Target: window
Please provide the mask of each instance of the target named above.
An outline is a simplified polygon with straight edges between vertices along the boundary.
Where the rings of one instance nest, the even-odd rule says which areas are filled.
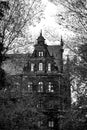
[[[54,122],[53,121],[49,121],[49,127],[54,127]]]
[[[51,82],[49,82],[48,87],[48,91],[50,92],[54,92],[53,88],[53,84],[52,86]]]
[[[52,64],[48,63],[48,71],[51,71],[51,65]]]
[[[38,92],[43,92],[43,82],[39,82],[38,85]]]
[[[38,127],[42,127],[40,126],[44,123],[42,121],[38,121]]]
[[[39,52],[39,56],[43,56],[43,52]]]
[[[20,86],[19,82],[16,82],[15,85],[17,88]]]
[[[31,71],[34,71],[34,65],[35,64],[31,63]]]
[[[28,82],[28,92],[32,92],[32,82]]]
[[[37,108],[43,108],[43,104],[41,100],[40,100],[37,105]]]
[[[43,63],[39,63],[39,71],[42,71],[43,69]]]

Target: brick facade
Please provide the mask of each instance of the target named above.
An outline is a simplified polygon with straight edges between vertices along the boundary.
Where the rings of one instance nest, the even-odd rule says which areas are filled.
[[[19,75],[14,75],[13,78],[16,87],[20,87],[22,94],[24,94],[28,93],[28,96],[33,93],[37,94],[35,98],[37,99],[36,107],[38,111],[40,111],[45,114],[47,118],[46,119],[45,125],[48,128],[56,129],[58,126],[58,115],[59,111],[63,112],[65,109],[65,111],[69,109],[70,107],[71,102],[70,87],[68,83],[68,80],[64,77],[63,70],[63,41],[61,41],[60,45],[53,46],[49,46],[45,44],[45,40],[41,32],[40,35],[37,40],[37,44],[35,44],[35,48],[31,56],[28,56],[26,64],[24,65],[22,73]],[[44,122],[43,121],[41,116],[39,116],[39,119],[37,123],[38,127],[41,127]]]

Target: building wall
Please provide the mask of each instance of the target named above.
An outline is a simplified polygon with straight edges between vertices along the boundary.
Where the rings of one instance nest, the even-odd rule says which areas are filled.
[[[63,51],[62,52],[62,47],[60,46],[56,46],[56,48],[58,47],[58,49],[57,49],[53,51],[52,48],[51,49],[47,49],[50,48],[45,43],[45,41],[41,33],[39,37],[38,38],[36,46],[35,44],[35,49],[32,55],[29,59],[27,66],[24,69],[23,77],[27,75],[27,78],[23,82],[23,86],[28,86],[29,91],[31,86],[32,86],[32,93],[37,93],[36,99],[37,98],[39,99],[37,103],[37,109],[41,111],[41,112],[45,111],[44,112],[47,117],[47,122],[53,121],[54,125],[50,127],[56,127],[57,116],[58,110],[63,110],[69,108],[69,103],[67,95],[69,96],[69,94],[67,90],[67,87],[64,81],[65,80],[64,77],[63,73],[61,73],[62,66],[63,68],[63,63],[61,62],[63,59],[62,55]],[[50,71],[48,71],[48,66],[49,62],[51,66]],[[40,70],[39,66],[40,62],[42,65],[42,69]],[[51,88],[51,90],[49,90],[49,85]],[[33,63],[33,67],[32,69],[32,65]],[[51,83],[51,85],[48,84]]]
[[[63,67],[63,63],[61,62],[63,59],[62,54],[63,56],[62,46],[56,46],[57,49],[52,49],[52,46],[50,47],[45,44],[45,40],[41,33],[40,36],[38,38],[37,43],[35,46],[34,52],[33,52],[31,56],[27,56],[25,64],[22,66],[24,66],[22,69],[22,73],[21,73],[17,75],[17,74],[11,77],[13,85],[13,87],[11,91],[14,93],[15,91],[15,87],[19,92],[20,90],[21,95],[28,96],[32,94],[35,94],[35,97],[37,101],[36,103],[36,107],[38,112],[44,113],[44,114],[46,118],[46,125],[47,127],[56,129],[58,124],[58,111],[61,111],[66,110],[70,108],[70,91],[69,87],[65,81],[66,80],[61,70],[62,69],[61,66]],[[39,114],[38,119],[38,123],[42,123],[41,122],[41,118],[42,118]],[[50,63],[50,65],[48,68],[48,64]],[[39,124],[40,127],[41,124]],[[42,66],[39,66],[40,65]]]

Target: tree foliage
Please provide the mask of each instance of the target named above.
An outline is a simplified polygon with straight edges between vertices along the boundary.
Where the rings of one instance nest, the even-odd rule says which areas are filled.
[[[13,48],[15,43],[19,40],[17,39],[24,39],[22,38],[26,39],[25,32],[27,26],[33,25],[36,23],[34,22],[39,22],[42,16],[43,8],[41,4],[41,0],[32,0],[34,1],[30,0],[28,1],[26,0],[11,0],[7,1],[1,1],[0,4],[0,14],[1,12],[0,17],[0,75],[1,73],[0,78],[1,76],[0,81],[0,82],[2,85],[0,85],[1,89],[2,88],[4,80],[3,82],[2,80],[6,79],[1,77],[5,75],[5,73],[1,67],[3,62],[6,58],[5,54],[6,54],[7,51]],[[24,42],[23,44],[25,45]]]
[[[76,39],[75,43],[72,42],[67,45],[67,42],[66,44],[67,46],[70,50],[74,54],[72,60],[71,58],[69,65],[70,63],[70,74],[72,81],[71,79],[72,87],[73,91],[74,91],[80,96],[84,94],[86,94],[87,77],[87,52],[86,54],[87,48],[87,37],[86,39],[87,31],[87,1],[85,0],[75,0],[77,1],[71,0],[65,0],[67,1],[61,0],[62,1],[57,0],[53,1],[51,0],[49,1],[53,2],[57,7],[59,3],[63,6],[62,14],[61,12],[57,12],[56,17],[57,22],[58,24],[63,26],[63,27],[68,29],[74,32],[75,33],[77,38]]]
[[[36,95],[35,93],[27,93],[27,96],[26,94],[21,96],[20,98],[20,94],[19,92],[16,98],[15,96],[11,98],[8,97],[8,93],[7,95],[5,91],[4,97],[5,98],[1,97],[0,98],[0,110],[1,114],[0,119],[0,128],[1,130],[3,129],[8,130],[6,129],[10,130],[14,129],[15,130],[20,130],[24,129],[22,130],[35,129],[39,129],[38,125],[38,121],[39,121],[41,116],[45,118],[45,115],[39,111],[38,112],[37,106],[38,100],[37,102]],[[14,99],[16,100],[13,100]]]
[[[87,5],[86,0],[75,0],[77,1],[71,0],[65,0],[67,1],[61,0],[62,1],[57,0],[53,1],[51,0],[49,1],[54,2],[55,6],[56,5],[60,4],[58,3],[62,4],[65,9],[61,12],[63,12],[62,14],[58,13],[57,16],[58,20],[62,23],[59,24],[65,25],[65,27],[74,31],[77,33],[86,34],[87,30],[86,28],[87,24],[86,26],[87,19],[87,15],[86,17],[87,13]],[[62,20],[59,20],[60,19]]]
[[[20,37],[20,38],[25,37],[25,30],[28,24],[29,26],[33,24],[34,26],[35,22],[39,22],[42,15],[43,8],[41,4],[41,1],[35,0],[31,1],[31,0],[28,1],[24,0],[15,0],[11,1],[11,0],[9,2],[9,7],[10,7],[9,11],[5,11],[4,14],[5,14],[1,21],[0,22],[0,30],[1,30],[0,32],[2,37],[2,41],[5,47],[5,53],[11,46],[12,48],[12,43],[14,43],[16,39]]]

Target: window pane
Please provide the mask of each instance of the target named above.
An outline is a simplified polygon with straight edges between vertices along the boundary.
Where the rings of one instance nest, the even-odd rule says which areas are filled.
[[[34,65],[35,64],[31,63],[31,71],[34,71]]]
[[[52,64],[48,63],[48,71],[51,71],[51,65]]]
[[[43,105],[42,101],[39,101],[37,105],[37,108],[42,108],[43,106]]]
[[[39,70],[42,71],[43,69],[43,63],[39,63]]]
[[[42,127],[40,126],[44,123],[42,121],[38,121],[38,127]]]
[[[43,82],[39,82],[38,85],[38,92],[43,92]]]
[[[48,91],[50,92],[54,92],[53,88],[53,84],[52,86],[51,82],[49,82],[48,87]]]
[[[49,121],[49,127],[54,127],[54,122],[53,121]]]
[[[39,56],[43,56],[43,52],[39,52]]]
[[[28,82],[28,92],[32,92],[32,82]]]

